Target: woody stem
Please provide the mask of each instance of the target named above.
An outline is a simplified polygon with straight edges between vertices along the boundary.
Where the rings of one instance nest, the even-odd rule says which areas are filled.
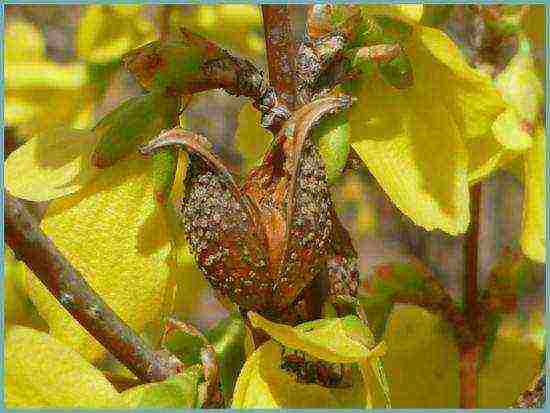
[[[470,188],[470,226],[466,235],[464,247],[465,265],[465,269],[463,303],[464,313],[468,327],[472,332],[474,337],[479,337],[479,318],[478,285],[477,281],[478,269],[478,254],[480,227],[481,185],[479,182]],[[477,405],[477,398],[478,378],[477,371],[479,360],[480,350],[479,339],[472,342],[465,342],[460,344],[460,408],[475,408]]]

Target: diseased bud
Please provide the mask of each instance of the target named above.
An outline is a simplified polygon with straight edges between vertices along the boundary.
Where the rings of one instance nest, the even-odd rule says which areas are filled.
[[[329,192],[324,163],[312,135],[313,130],[326,115],[335,114],[349,107],[352,101],[347,95],[321,99],[298,110],[283,125],[273,145],[258,168],[252,170],[240,189],[233,177],[216,156],[211,153],[206,138],[177,128],[165,132],[141,150],[144,154],[150,154],[172,145],[182,146],[189,155],[189,167],[185,180],[185,193],[182,205],[183,226],[196,261],[213,288],[245,310],[254,310],[274,319],[297,320],[293,306],[306,286],[318,275],[326,270],[326,259],[333,254],[341,256],[345,272],[354,266],[347,260],[357,256],[350,243],[339,247],[333,245],[332,238],[343,230],[337,219]]]

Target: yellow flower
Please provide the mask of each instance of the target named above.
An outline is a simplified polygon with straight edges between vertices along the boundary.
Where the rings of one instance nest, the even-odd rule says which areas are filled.
[[[505,104],[489,78],[469,66],[458,48],[448,36],[439,30],[416,24],[422,13],[409,13],[402,19],[412,25],[412,35],[401,45],[412,63],[414,83],[411,88],[398,90],[385,83],[378,75],[360,84],[359,89],[355,91],[359,101],[350,111],[350,121],[352,133],[352,145],[385,191],[400,210],[417,224],[429,230],[440,229],[454,235],[464,232],[469,224],[468,157],[467,142],[487,133],[496,117],[505,110]],[[367,6],[367,12],[376,12]]]
[[[520,242],[523,251],[530,259],[545,263],[545,230],[546,226],[545,187],[545,129],[542,122],[542,111],[544,100],[544,92],[531,51],[529,40],[522,36],[518,53],[513,57],[504,71],[497,76],[494,83],[508,105],[507,110],[497,118],[492,127],[492,136],[485,137],[485,148],[481,148],[480,142],[471,141],[469,150],[472,155],[478,155],[473,161],[479,165],[484,162],[479,160],[479,154],[485,155],[486,162],[484,167],[478,168],[473,167],[470,173],[470,181],[475,182],[499,167],[519,167],[521,172],[517,174],[524,183],[524,201],[522,231]]]

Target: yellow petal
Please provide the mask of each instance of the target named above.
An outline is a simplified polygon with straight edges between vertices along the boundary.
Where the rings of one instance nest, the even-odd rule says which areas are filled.
[[[118,395],[115,389],[100,372],[76,352],[47,334],[24,327],[13,327],[8,331],[5,341],[5,361],[4,392],[7,408],[113,408]]]
[[[155,202],[152,196],[151,164],[146,160],[124,160],[113,167],[107,169],[79,193],[53,201],[41,225],[43,229],[61,251],[84,276],[93,289],[100,294],[116,313],[135,330],[142,331],[147,324],[158,321],[161,317],[163,296],[169,273],[169,269],[166,260],[169,250],[166,223],[156,215]],[[27,277],[30,296],[44,319],[48,322],[53,336],[77,350],[89,360],[97,360],[105,351],[58,303],[30,272]]]
[[[45,60],[46,50],[46,46],[44,36],[37,26],[21,19],[10,19],[5,28],[4,37],[4,62],[8,62],[12,63],[19,62],[36,62]]]
[[[489,77],[470,66],[456,44],[442,31],[424,26],[418,26],[415,35],[421,47],[413,45],[408,49],[413,65],[425,65],[423,70],[415,70],[415,80],[419,87],[431,89],[435,99],[440,98],[445,102],[453,116],[464,138],[473,138],[481,135],[488,131],[496,117],[506,109],[505,103]],[[437,60],[437,63],[428,61],[430,55]],[[439,89],[435,94],[433,89]]]
[[[469,221],[469,196],[467,182],[468,162],[466,149],[453,120],[442,105],[436,101],[432,102],[429,112],[424,111],[422,96],[408,92],[402,95],[402,98],[393,103],[399,107],[400,115],[391,108],[393,138],[383,140],[365,139],[352,145],[381,186],[398,208],[418,225],[430,230],[439,229],[454,235],[465,231]],[[372,128],[378,131],[382,128]]]
[[[268,341],[255,351],[245,364],[237,380],[231,408],[361,408],[366,408],[363,384],[360,375],[355,375],[353,382],[353,387],[342,389],[330,389],[314,384],[306,384],[298,383],[293,376],[280,368],[282,347],[273,341]]]
[[[504,148],[514,151],[523,151],[527,149],[531,146],[532,141],[531,137],[522,127],[521,119],[516,110],[510,108],[500,115],[493,124],[492,129],[493,135]]]
[[[372,349],[366,346],[366,337],[363,341],[349,337],[344,319],[325,319],[295,328],[287,325],[274,323],[253,312],[249,312],[248,316],[253,326],[262,329],[279,342],[286,346],[304,351],[318,358],[336,363],[352,363],[383,355],[384,351],[384,344],[382,343]]]
[[[27,296],[24,280],[24,263],[15,260],[15,259],[8,248],[5,252],[4,265],[4,319],[6,327],[9,328],[15,325],[27,326],[38,330],[47,331],[48,327],[44,321],[38,315],[36,310]]]
[[[256,4],[217,4],[215,5],[203,5],[196,7],[188,7],[176,8],[171,17],[171,23],[173,27],[183,26],[212,40],[240,55],[264,59],[265,44],[263,40],[262,17],[260,6]]]
[[[77,35],[77,51],[79,56],[87,61],[94,63],[106,63],[117,59],[130,50],[155,39],[156,35],[154,27],[145,17],[137,15],[142,7],[136,6],[122,6],[115,7],[103,5],[91,5],[86,7],[84,16],[80,22]]]
[[[6,62],[5,73],[6,88],[11,91],[18,89],[50,89],[54,88],[59,89],[77,89],[83,86],[87,80],[86,67],[81,64],[68,64],[62,65],[51,62],[43,62],[39,63],[33,62],[18,63]]]
[[[97,138],[93,132],[59,128],[33,138],[11,154],[5,162],[5,182],[6,188],[13,196],[37,202],[49,200],[76,192],[89,182],[97,174],[97,169],[92,167],[90,161],[90,156]]]
[[[262,128],[260,124],[262,114],[253,107],[251,103],[246,103],[241,110],[238,117],[238,125],[235,134],[235,143],[236,147],[240,152],[244,159],[244,172],[248,172],[253,167],[261,161],[261,158],[267,150],[273,137],[266,129]]]
[[[419,4],[395,4],[389,5],[371,5],[363,6],[363,10],[368,14],[375,15],[385,15],[403,20],[411,23],[415,23],[419,22],[422,17],[423,13],[423,5]]]
[[[88,110],[94,95],[89,87],[77,89],[71,88],[67,89],[45,88],[40,88],[28,88],[6,89],[5,102],[5,122],[11,126],[16,126],[19,134],[24,138],[31,137],[62,126],[67,127],[75,127],[76,116],[84,110]]]
[[[545,246],[546,232],[546,214],[545,191],[546,187],[545,176],[545,141],[546,137],[544,128],[540,127],[537,130],[533,139],[533,146],[525,155],[525,188],[521,242],[522,249],[525,254],[532,259],[541,262],[545,262],[546,250]]]
[[[520,44],[517,54],[512,58],[504,71],[498,75],[495,81],[495,85],[502,94],[505,101],[510,105],[516,109],[521,119],[524,119],[533,124],[541,112],[544,99],[544,92],[542,84],[536,73],[535,64],[531,52],[531,47],[528,40],[524,38],[520,40]]]

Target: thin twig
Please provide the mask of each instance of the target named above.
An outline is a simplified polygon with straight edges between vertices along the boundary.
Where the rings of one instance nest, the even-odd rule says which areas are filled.
[[[470,226],[466,235],[464,247],[465,265],[463,303],[464,313],[468,327],[476,337],[479,337],[479,320],[478,285],[477,281],[478,273],[478,252],[480,229],[481,184],[479,183],[470,188]],[[477,391],[478,383],[477,366],[479,362],[480,346],[476,341],[475,343],[462,343],[460,350],[460,408],[475,408],[477,405]]]
[[[296,96],[297,96],[295,72],[295,58],[296,50],[289,13],[288,6],[284,5],[262,5],[262,9],[269,74],[270,83],[275,89],[279,98],[291,112],[296,106]]]
[[[81,275],[63,255],[39,227],[37,222],[16,198],[6,193],[4,197],[5,219],[5,236],[8,244],[18,256],[40,280],[60,303],[89,333],[140,379],[147,382],[161,381],[183,370],[182,365],[176,358],[166,354],[157,353],[148,348],[145,342],[132,331],[88,284]]]

